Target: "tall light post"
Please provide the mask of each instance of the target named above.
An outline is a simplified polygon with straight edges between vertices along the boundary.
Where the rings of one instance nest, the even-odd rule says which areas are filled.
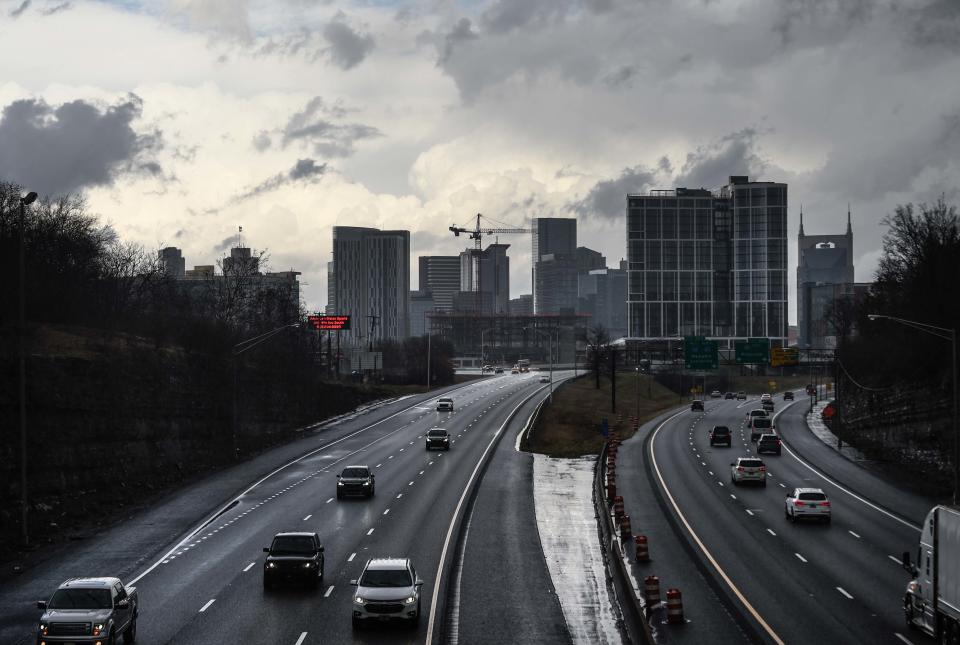
[[[232,347],[232,368],[233,376],[232,399],[232,446],[235,460],[239,458],[239,450],[237,444],[237,439],[239,428],[239,408],[238,397],[239,383],[238,370],[239,356],[248,351],[271,339],[275,336],[290,328],[299,327],[299,323],[291,323],[265,333],[240,342]]]
[[[549,397],[552,401],[553,381],[553,336],[554,330],[541,330],[534,328],[529,328],[532,332],[539,334],[546,334],[549,342],[549,371],[550,390]],[[556,332],[559,336],[559,328]]]
[[[19,198],[18,283],[18,337],[19,371],[19,408],[21,475],[21,535],[24,546],[29,545],[28,514],[27,440],[26,405],[26,361],[25,338],[26,331],[25,318],[25,208],[37,199],[37,192],[30,192],[25,196]]]
[[[484,334],[490,331],[494,331],[494,327],[481,331],[481,354],[480,358],[481,368],[481,372],[483,372],[484,358]]]
[[[872,321],[880,319],[890,320],[951,342],[952,399],[953,460],[953,477],[954,481],[953,494],[953,504],[957,504],[958,496],[958,487],[960,487],[960,429],[958,429],[958,407],[957,374],[956,329],[940,327],[924,323],[881,314],[869,314],[868,318]]]

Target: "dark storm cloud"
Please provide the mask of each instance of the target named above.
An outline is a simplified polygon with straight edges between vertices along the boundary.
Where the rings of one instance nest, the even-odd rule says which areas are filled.
[[[373,50],[375,46],[374,38],[368,34],[362,34],[356,31],[347,23],[345,14],[339,11],[332,21],[326,25],[323,31],[323,36],[329,45],[328,54],[333,63],[345,70],[351,69],[361,63]]]
[[[53,107],[40,99],[18,100],[6,106],[0,116],[0,176],[18,183],[43,194],[59,194],[99,185],[110,185],[122,174],[162,175],[162,167],[148,155],[162,146],[162,135],[158,132],[147,135],[137,134],[132,125],[142,114],[142,100],[130,94],[128,100],[113,106],[102,107],[79,100]]]
[[[253,138],[253,147],[261,152],[273,145],[275,139],[280,147],[285,148],[294,144],[302,144],[308,146],[315,154],[325,157],[348,157],[354,153],[356,142],[382,136],[378,128],[358,123],[336,123],[335,120],[345,117],[349,111],[340,103],[329,104],[319,96],[311,99],[302,110],[294,114],[283,128],[272,132],[262,131]]]
[[[461,18],[449,32],[444,35],[442,48],[439,57],[439,62],[441,66],[448,61],[453,55],[458,46],[463,43],[479,39],[479,34],[473,30],[471,21],[467,18]]]
[[[10,11],[9,15],[13,18],[17,18],[27,10],[31,4],[32,0],[23,0],[23,2],[16,8]]]
[[[675,180],[677,186],[692,188],[715,188],[725,184],[729,175],[756,175],[763,172],[767,165],[757,152],[756,147],[758,135],[755,130],[748,128],[732,133],[709,145],[698,147],[696,151],[688,153],[680,174]]]
[[[539,26],[563,19],[567,12],[569,3],[562,0],[525,0],[521,2],[514,0],[498,0],[481,15],[481,21],[487,32],[494,34],[506,33],[516,30]]]
[[[274,191],[284,186],[299,182],[304,183],[311,183],[317,181],[326,173],[327,163],[318,164],[314,159],[298,159],[293,168],[285,172],[281,172],[234,196],[229,200],[228,205],[234,205],[265,193]],[[223,209],[210,209],[207,213],[216,213]]]
[[[625,168],[617,178],[598,182],[589,192],[585,198],[571,205],[571,209],[580,216],[599,216],[613,218],[623,217],[625,211],[627,194],[644,192],[656,186],[656,172],[641,165],[630,168]]]

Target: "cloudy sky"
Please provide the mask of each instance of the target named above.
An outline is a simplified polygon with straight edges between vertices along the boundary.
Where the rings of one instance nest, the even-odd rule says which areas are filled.
[[[578,216],[580,243],[604,252],[611,266],[624,255],[624,194],[657,188],[719,186],[730,173],[790,183],[790,280],[794,294],[795,239],[801,202],[807,233],[843,233],[848,201],[853,211],[857,280],[869,280],[875,270],[882,232],[879,220],[898,203],[960,198],[960,3],[955,0],[180,0],[162,1],[0,0],[0,176],[47,195],[82,191],[95,211],[124,236],[152,248],[169,245],[182,247],[189,266],[213,263],[231,244],[240,225],[247,245],[268,251],[273,270],[302,270],[308,308],[323,307],[334,224],[411,229],[414,254],[458,254],[464,243],[446,230],[480,212],[516,227],[537,216]],[[530,237],[501,237],[511,248],[511,295],[529,293]],[[410,287],[418,285],[414,257]]]

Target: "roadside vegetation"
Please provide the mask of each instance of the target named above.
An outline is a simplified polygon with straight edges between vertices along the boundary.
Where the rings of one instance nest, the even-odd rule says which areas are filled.
[[[606,418],[610,429],[619,431],[622,440],[634,434],[631,418],[638,413],[637,394],[639,388],[639,417],[641,425],[663,411],[680,403],[679,394],[663,387],[646,375],[638,375],[629,373],[618,373],[616,380],[616,412],[611,411],[611,380],[604,375],[600,380],[600,389],[596,388],[594,374],[589,374],[564,384],[555,391],[552,403],[545,405],[534,427],[521,448],[555,457],[574,457],[599,454],[604,441],[601,431],[602,420]]]

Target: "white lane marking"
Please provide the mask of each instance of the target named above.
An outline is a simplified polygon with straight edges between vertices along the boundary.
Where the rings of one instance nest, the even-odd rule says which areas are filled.
[[[656,475],[674,510],[688,532],[714,568],[738,599],[772,639],[779,645],[785,645],[783,641],[747,599],[722,568],[696,533],[680,509],[678,504],[666,484],[656,459],[654,448],[656,439],[660,431],[668,422],[681,415],[686,413],[685,409],[664,420],[654,431],[650,440],[649,451]]]
[[[914,645],[914,643],[913,642],[902,635],[898,633],[895,633],[895,635],[899,640],[908,645]]]
[[[358,553],[354,552],[348,557],[347,562],[352,562]]]
[[[408,484],[408,486],[410,486],[414,485],[414,481],[410,481]]]
[[[312,514],[309,514],[303,518],[303,521],[305,521],[309,520],[312,516]]]
[[[389,459],[393,459],[394,457],[394,455],[391,455],[387,458]]]
[[[777,535],[774,531],[768,528],[766,530],[770,535],[775,536]]]
[[[745,509],[746,513],[752,516],[754,516],[754,513],[749,509]]]
[[[366,534],[367,536],[371,535],[374,531],[375,530],[374,528],[370,528]]]
[[[778,483],[779,486],[783,488],[787,488],[786,487],[783,483]]]
[[[389,514],[390,510],[389,508],[388,508],[384,510],[383,515],[385,515]]]
[[[797,553],[793,554],[800,560],[805,563],[809,562],[801,555],[802,554]]]
[[[256,563],[254,562],[252,562],[246,566],[243,570],[243,572],[246,572],[250,570]]]
[[[419,475],[423,475],[425,471],[424,470],[420,470],[422,471],[419,471]]]
[[[330,503],[335,499],[332,497],[328,499],[325,503]]]
[[[735,500],[737,499],[736,495],[732,494],[730,494],[730,497]]]
[[[296,642],[295,645],[302,645],[307,635],[307,632],[302,632]],[[332,591],[332,587],[331,587],[327,594],[324,596],[329,595],[329,591]]]
[[[215,601],[215,599],[210,599],[209,601],[200,608],[199,613],[202,613],[206,611]]]
[[[399,493],[396,497],[396,499],[398,499],[402,498],[403,493]]]
[[[719,481],[717,482],[719,486],[723,487],[725,485],[721,482]]]
[[[853,596],[848,593],[847,591],[842,588],[838,586],[838,587],[835,588],[848,599],[853,599]]]
[[[332,593],[334,589],[334,585],[330,585],[324,594],[324,597],[329,597]]]
[[[892,555],[888,555],[887,557],[897,563],[897,564],[902,566],[903,564],[902,560]]]
[[[873,509],[902,524],[919,532],[921,531],[921,527],[898,516],[878,506],[843,486],[810,465],[789,448],[785,441],[782,441],[782,445],[793,458],[806,468],[826,481],[835,487]],[[773,418],[775,420],[780,414],[793,405],[793,402],[775,414]]]
[[[861,536],[851,530],[848,530],[848,534],[849,533],[853,536],[858,539],[861,539]]]
[[[477,462],[464,488],[452,515],[444,541],[439,560],[437,572],[434,578],[429,618],[425,643],[432,643],[434,638],[434,632],[436,620],[437,602],[441,585],[442,574],[455,525],[468,494],[487,455],[492,449],[499,435],[504,431],[519,409],[549,386],[542,386],[521,401],[517,405],[507,416],[503,423],[495,432]]]
[[[379,464],[378,464],[374,467],[379,468],[382,466],[382,463],[381,463]]]

